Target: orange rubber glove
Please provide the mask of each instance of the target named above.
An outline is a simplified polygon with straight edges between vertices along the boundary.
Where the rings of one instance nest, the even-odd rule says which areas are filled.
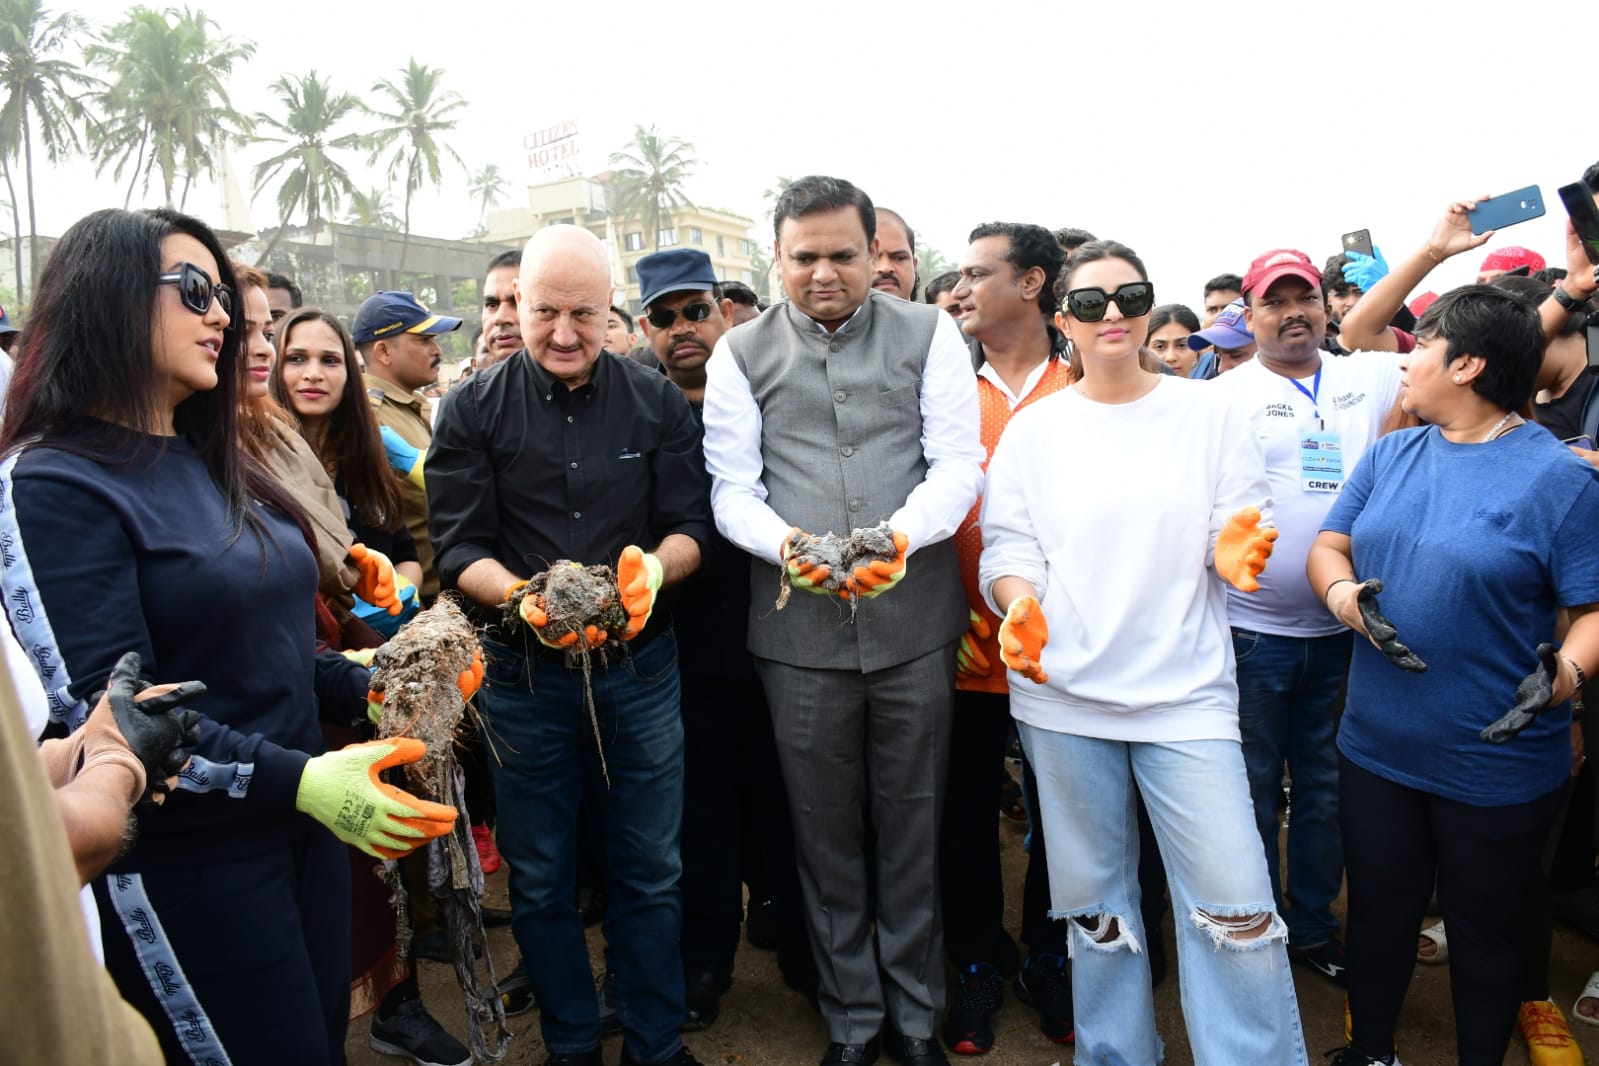
[[[1219,532],[1214,553],[1214,564],[1217,574],[1242,592],[1251,593],[1259,589],[1258,576],[1265,568],[1278,535],[1276,527],[1260,527],[1261,513],[1256,507],[1248,506],[1231,516]]]
[[[420,740],[398,737],[355,744],[312,758],[305,766],[297,793],[296,808],[328,827],[340,839],[371,855],[392,859],[404,856],[423,843],[449,833],[458,814],[453,807],[425,801],[380,780],[379,773],[389,767],[416,762],[426,755],[426,745]]]
[[[534,631],[541,643],[553,649],[562,650],[570,648],[578,642],[579,634],[575,632],[565,633],[552,640],[545,636],[544,631],[550,622],[542,595],[530,594],[524,596],[520,604],[520,612],[523,619]],[[583,635],[590,647],[600,647],[608,637],[607,631],[590,624],[585,629]],[[507,598],[519,588],[527,583],[522,581],[508,589]],[[582,565],[574,562],[567,565],[578,566]]]
[[[969,609],[969,630],[961,637],[956,654],[957,669],[956,674],[957,680],[972,680],[990,677],[993,666],[979,648],[979,642],[987,639],[992,633],[990,624],[976,609]]]
[[[481,687],[485,672],[485,668],[482,657],[481,648],[474,648],[471,662],[466,670],[458,676],[457,685],[462,697],[463,701],[469,701]]]
[[[1000,656],[1006,666],[1037,684],[1045,684],[1048,678],[1041,665],[1041,653],[1048,641],[1048,625],[1038,600],[1032,596],[1022,596],[1012,601],[1001,624],[999,632]]]
[[[860,598],[871,599],[891,589],[903,579],[906,569],[906,552],[909,537],[899,532],[893,532],[893,539],[897,554],[890,560],[874,560],[862,567],[856,567],[845,587],[853,588]]]
[[[790,585],[808,592],[826,594],[830,591],[822,585],[831,574],[830,568],[824,565],[813,566],[796,560],[793,555],[799,542],[806,534],[797,526],[791,528],[782,545],[781,557],[786,567]]]
[[[396,576],[392,563],[384,554],[359,543],[355,543],[350,547],[349,556],[356,564],[361,575],[353,591],[356,596],[377,607],[383,608],[392,616],[402,613],[404,606],[397,595]]]
[[[622,640],[631,640],[641,632],[650,618],[664,575],[663,567],[656,555],[644,552],[636,546],[624,547],[618,562],[617,575],[622,606],[630,617],[622,634]]]

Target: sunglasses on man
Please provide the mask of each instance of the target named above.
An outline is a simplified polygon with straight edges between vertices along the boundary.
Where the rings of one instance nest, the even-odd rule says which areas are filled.
[[[185,307],[202,317],[208,313],[214,299],[226,315],[232,316],[234,303],[232,289],[220,283],[214,283],[204,270],[194,264],[183,262],[177,271],[158,275],[158,284],[177,284],[181,301]]]
[[[680,314],[689,323],[703,322],[708,318],[716,308],[712,303],[703,301],[691,302],[676,310],[667,308],[655,307],[649,310],[646,316],[652,327],[658,330],[664,330],[673,326]]]
[[[1081,322],[1088,323],[1098,322],[1104,318],[1110,302],[1114,301],[1125,318],[1136,318],[1147,314],[1153,306],[1154,296],[1152,284],[1141,281],[1122,285],[1110,294],[1100,287],[1089,287],[1071,290],[1066,294],[1065,309]]]

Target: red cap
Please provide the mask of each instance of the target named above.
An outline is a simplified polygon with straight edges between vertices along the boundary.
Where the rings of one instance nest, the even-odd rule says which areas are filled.
[[[1253,261],[1243,281],[1243,294],[1264,292],[1279,279],[1287,276],[1298,277],[1319,290],[1321,285],[1322,273],[1303,252],[1290,249],[1278,249],[1264,253]]]
[[[1544,258],[1537,253],[1519,246],[1508,246],[1490,251],[1479,269],[1479,274],[1491,271],[1500,271],[1507,272],[1525,266],[1532,272],[1544,269],[1546,265]]]
[[[1407,306],[1408,310],[1418,319],[1424,314],[1428,307],[1439,298],[1438,294],[1429,290],[1411,300]]]

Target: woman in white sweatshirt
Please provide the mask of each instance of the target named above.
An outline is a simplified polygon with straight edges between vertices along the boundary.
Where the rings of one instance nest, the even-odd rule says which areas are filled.
[[[1237,691],[1223,580],[1252,592],[1274,541],[1263,460],[1250,426],[1210,384],[1147,372],[1138,365],[1154,294],[1141,260],[1124,245],[1101,240],[1078,249],[1056,287],[1064,297],[1057,323],[1083,360],[1083,379],[1015,416],[993,455],[984,496],[980,587],[1002,622],[1001,655],[1011,671],[1011,708],[1036,774],[1049,855],[1053,918],[1069,920],[1078,1055],[1085,1060],[1152,1066],[1161,1060],[1139,910],[1134,786],[1145,799],[1168,871],[1177,929],[1184,1012],[1196,1064],[1304,1064],[1306,1055],[1285,946],[1286,928],[1275,911],[1260,838],[1255,831],[1237,724]]]

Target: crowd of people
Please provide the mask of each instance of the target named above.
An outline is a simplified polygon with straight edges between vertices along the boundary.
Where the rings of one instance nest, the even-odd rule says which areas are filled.
[[[1411,300],[1433,268],[1490,242],[1454,202],[1407,257],[1273,249],[1206,284],[1201,312],[1162,302],[1137,250],[1082,230],[997,221],[973,228],[958,271],[921,284],[912,226],[846,180],[815,175],[792,182],[774,205],[774,260],[785,298],[768,306],[690,247],[640,258],[638,309],[618,302],[606,246],[585,227],[553,225],[487,263],[475,356],[441,389],[439,336],[463,325],[403,292],[375,293],[348,322],[304,303],[291,280],[233,263],[205,223],[171,211],[98,210],[68,230],[46,264],[14,360],[0,425],[0,588],[9,620],[0,791],[20,813],[0,834],[39,873],[8,888],[0,938],[28,961],[1,1010],[0,1041],[29,1061],[339,1063],[356,1018],[377,1050],[431,1066],[474,1061],[423,1005],[412,958],[452,958],[426,886],[447,837],[486,873],[508,866],[509,924],[521,958],[496,989],[507,1015],[534,1010],[551,1066],[598,1066],[611,1033],[627,1066],[697,1066],[681,1034],[716,1025],[741,936],[775,951],[782,978],[826,1023],[822,1066],[933,1065],[990,1051],[1006,986],[1079,1061],[1153,1066],[1164,1058],[1152,991],[1168,974],[1162,926],[1171,911],[1187,1038],[1197,1064],[1308,1064],[1293,967],[1348,989],[1339,1066],[1389,1066],[1414,965],[1448,962],[1459,1063],[1498,1064],[1519,1030],[1535,1066],[1583,1061],[1547,981],[1552,913],[1595,890],[1594,782],[1584,754],[1583,684],[1599,666],[1599,407],[1587,338],[1599,273],[1569,229],[1563,270],[1522,248],[1491,250],[1476,284]],[[372,654],[438,596],[455,596],[481,633],[483,665],[457,681],[474,712],[458,739],[463,802],[433,803],[384,781],[384,771],[423,757],[420,741],[372,738],[385,709],[371,682]],[[609,621],[571,627],[554,590],[567,565],[610,567]],[[1029,823],[1019,942],[1006,927],[998,802]],[[822,560],[814,536],[855,533],[866,555]],[[1599,1026],[1599,973],[1571,1014]],[[379,867],[407,888],[399,929]],[[600,921],[605,962],[592,972],[585,926]],[[1005,766],[1013,735],[1020,742],[1023,802]]]

